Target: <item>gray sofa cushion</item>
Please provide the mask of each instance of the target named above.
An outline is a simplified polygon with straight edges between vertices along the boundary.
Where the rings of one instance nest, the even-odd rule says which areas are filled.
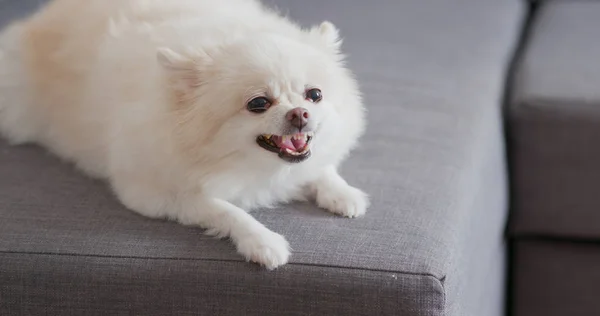
[[[503,232],[507,212],[505,170],[500,108],[507,65],[518,36],[523,13],[522,0],[489,1],[379,0],[367,5],[364,1],[331,0],[327,1],[275,1],[278,6],[305,25],[329,19],[339,26],[345,39],[345,49],[363,87],[370,112],[367,135],[341,171],[351,183],[370,192],[373,204],[365,218],[351,220],[335,217],[310,205],[297,204],[270,211],[257,211],[253,214],[270,228],[286,236],[294,249],[290,264],[270,273],[241,261],[230,244],[203,236],[200,230],[167,222],[143,218],[123,209],[102,183],[87,179],[34,146],[0,147],[0,314],[36,313],[71,314],[133,313],[151,315],[204,313],[209,314],[281,315],[321,315],[335,312],[345,315],[432,315],[489,316],[502,314],[504,257]],[[0,11],[19,2],[0,2]]]
[[[541,240],[519,240],[516,244],[515,249],[513,302],[512,316],[586,316],[597,315],[600,310],[600,300],[598,300],[598,284],[600,280],[600,248],[597,244],[589,243],[578,243]]]
[[[600,239],[600,201],[597,196],[600,185],[600,103],[600,2],[585,2],[549,2],[541,6],[532,29],[531,36],[516,75],[513,105],[509,111],[511,138],[515,210],[512,232],[516,235],[536,235],[590,239]]]

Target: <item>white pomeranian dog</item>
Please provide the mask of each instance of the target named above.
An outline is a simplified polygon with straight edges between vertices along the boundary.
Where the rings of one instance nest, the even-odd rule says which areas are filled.
[[[368,207],[368,196],[360,190],[349,185],[337,172],[338,166],[356,144],[365,127],[365,112],[357,82],[345,65],[338,31],[332,23],[326,21],[311,28],[302,28],[255,0],[54,0],[32,16],[9,25],[0,36],[0,133],[12,143],[36,143],[75,165],[88,175],[108,181],[121,202],[129,209],[152,218],[168,218],[186,225],[198,225],[211,235],[230,238],[242,256],[269,269],[287,264],[290,254],[289,244],[283,236],[270,230],[246,212],[253,208],[267,208],[276,204],[298,200],[313,201],[320,207],[348,218],[363,215]]]

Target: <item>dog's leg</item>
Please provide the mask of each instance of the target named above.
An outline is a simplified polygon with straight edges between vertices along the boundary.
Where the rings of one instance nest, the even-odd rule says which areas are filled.
[[[250,261],[257,262],[270,270],[287,263],[290,255],[289,245],[284,237],[270,230],[242,209],[224,200],[209,198],[194,198],[184,202],[177,215],[178,221],[185,225],[197,225],[207,229],[207,234],[220,237],[229,237],[237,247],[237,251]]]
[[[327,167],[318,179],[309,185],[309,193],[316,202],[319,207],[326,209],[333,213],[348,217],[357,217],[364,214],[369,205],[369,200],[367,194],[360,190],[349,185],[338,173],[334,167]]]
[[[166,217],[186,225],[192,225],[204,228],[209,235],[221,237],[229,237],[236,247],[238,252],[248,260],[258,263],[269,269],[273,269],[287,263],[290,253],[289,245],[284,237],[270,230],[242,209],[226,201],[194,194],[181,194],[175,198],[155,187],[149,185],[150,181],[142,182],[113,182],[113,186],[122,203],[130,209],[143,215],[154,218],[162,218]]]

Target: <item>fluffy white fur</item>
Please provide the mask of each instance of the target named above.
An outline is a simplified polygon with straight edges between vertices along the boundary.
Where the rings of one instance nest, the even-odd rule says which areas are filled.
[[[343,62],[337,28],[329,22],[303,29],[253,0],[54,0],[34,15],[11,25],[0,34],[0,133],[12,143],[38,143],[90,175],[107,180],[122,203],[130,209],[148,217],[173,219],[183,224],[202,226],[211,235],[230,238],[241,255],[270,269],[285,264],[291,255],[287,240],[255,220],[246,210],[294,200],[313,200],[322,208],[347,217],[364,215],[369,200],[363,192],[349,185],[335,170],[356,143],[364,128],[364,112],[358,86]],[[257,145],[256,136],[266,133],[281,135],[287,126],[286,113],[295,106],[309,110],[315,134],[311,145],[312,157],[300,163],[289,163]],[[249,99],[264,95],[272,99],[274,105],[262,114],[252,113],[245,108]],[[322,89],[323,99],[319,104],[307,101],[304,94],[308,86]]]

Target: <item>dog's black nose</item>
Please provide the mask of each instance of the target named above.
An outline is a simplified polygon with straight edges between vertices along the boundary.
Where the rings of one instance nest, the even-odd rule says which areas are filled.
[[[286,115],[286,119],[290,122],[292,126],[296,127],[300,130],[305,127],[308,123],[308,120],[310,116],[308,110],[304,108],[300,107],[298,107],[289,111]]]

